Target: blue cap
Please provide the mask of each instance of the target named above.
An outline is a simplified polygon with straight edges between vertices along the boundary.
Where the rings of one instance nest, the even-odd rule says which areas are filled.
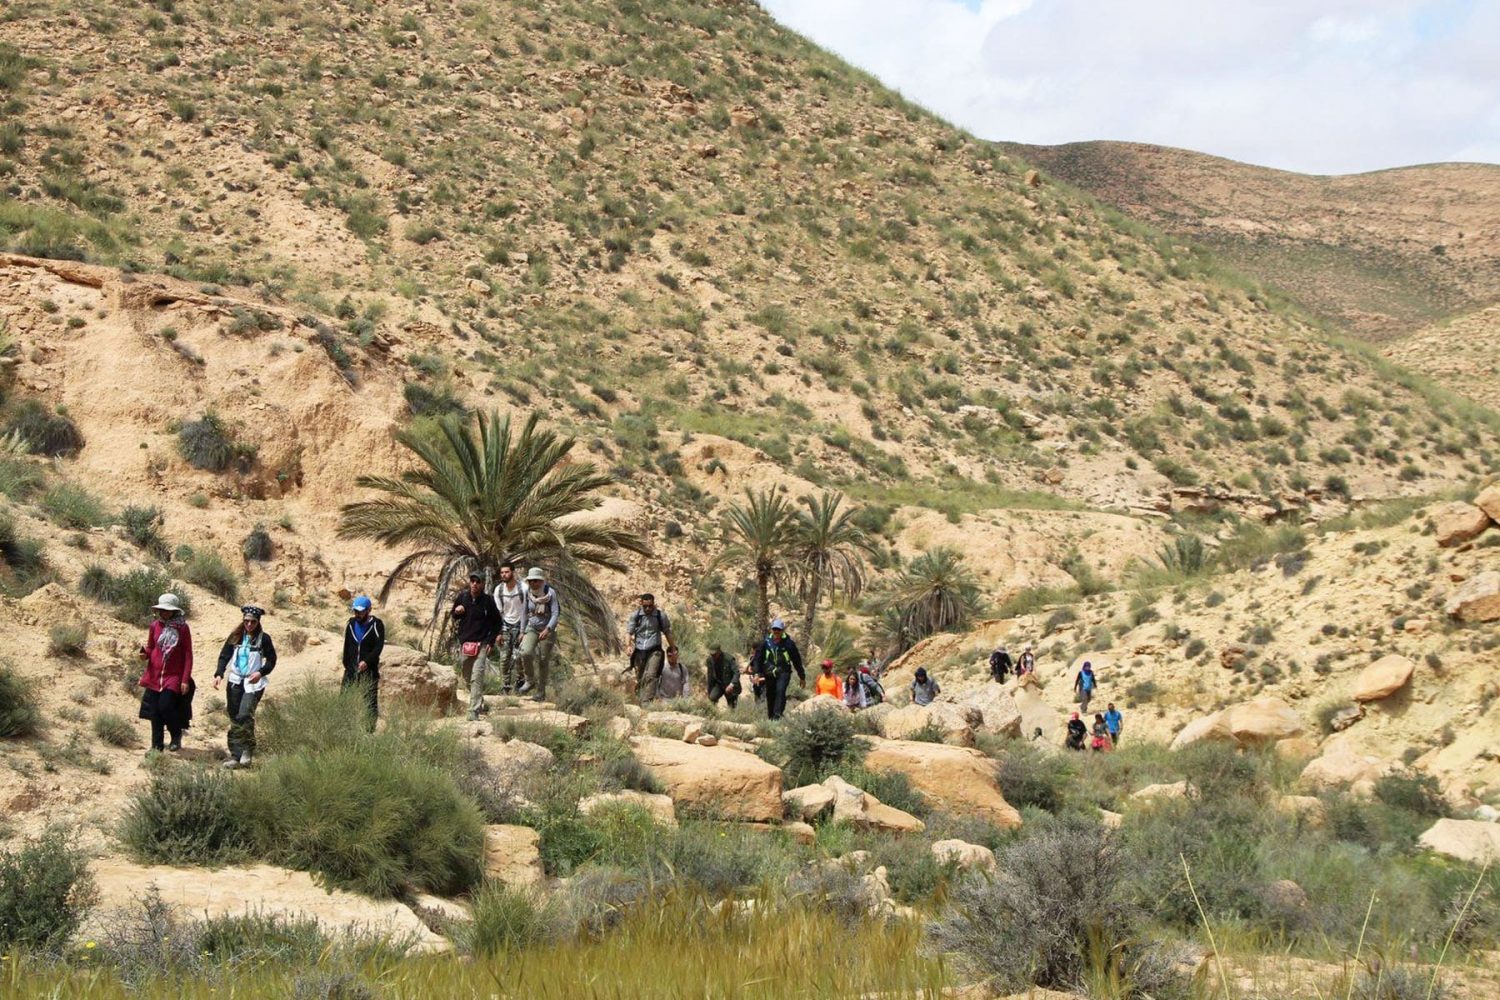
[[[770,625],[770,629],[775,630],[785,630],[785,624],[783,620],[779,618],[775,618]]]
[[[372,602],[367,596],[361,595],[353,599],[351,607],[355,612],[368,611],[372,609]]]

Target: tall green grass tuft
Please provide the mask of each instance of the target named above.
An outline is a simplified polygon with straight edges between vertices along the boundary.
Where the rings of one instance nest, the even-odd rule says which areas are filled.
[[[13,738],[29,736],[36,732],[40,725],[41,715],[32,686],[28,681],[17,675],[9,664],[0,661],[0,738]]]

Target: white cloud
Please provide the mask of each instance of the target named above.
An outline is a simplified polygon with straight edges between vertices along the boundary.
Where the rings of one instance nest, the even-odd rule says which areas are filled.
[[[879,77],[900,92],[985,138],[1041,143],[1117,138],[1181,146],[1277,167],[1328,174],[1455,159],[1496,160],[1500,149],[1500,64],[1493,39],[1500,38],[1500,0],[1242,0],[1207,4],[1195,0],[761,0],[775,17]]]

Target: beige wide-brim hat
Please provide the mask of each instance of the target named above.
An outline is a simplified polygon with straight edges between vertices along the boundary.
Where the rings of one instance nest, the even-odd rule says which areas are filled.
[[[153,610],[166,610],[176,612],[182,612],[183,608],[181,607],[179,598],[175,594],[167,593],[159,595],[158,602],[153,606]]]
[[[538,567],[532,567],[526,572],[525,581],[541,581],[545,582],[546,576],[543,570]]]

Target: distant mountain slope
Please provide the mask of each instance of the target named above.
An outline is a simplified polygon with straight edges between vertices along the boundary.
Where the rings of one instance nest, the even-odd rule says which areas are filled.
[[[1500,306],[1491,306],[1419,331],[1382,346],[1381,353],[1404,367],[1423,374],[1490,408],[1500,408]]]
[[[805,482],[947,510],[1068,501],[1117,509],[1156,502],[1171,485],[1214,481],[1272,498],[1316,492],[1403,493],[1466,477],[1494,451],[1494,430],[1334,344],[1275,298],[1220,275],[1217,264],[1054,184],[1031,185],[1021,163],[920,110],[742,2],[523,0],[318,4],[15,0],[1,11],[0,97],[10,117],[0,137],[0,245],[39,256],[77,256],[233,290],[336,322],[319,337],[332,358],[384,344],[409,386],[392,419],[462,406],[545,410],[644,497],[672,508],[704,503],[687,481],[688,435],[733,437]]]
[[[1008,145],[1007,149],[1142,221],[1207,245],[1243,272],[1291,293],[1306,306],[1367,339],[1383,340],[1500,300],[1500,166],[1477,164],[1435,164],[1346,176],[1311,176],[1257,167],[1186,150],[1135,143],[1085,142],[1051,147]]]

